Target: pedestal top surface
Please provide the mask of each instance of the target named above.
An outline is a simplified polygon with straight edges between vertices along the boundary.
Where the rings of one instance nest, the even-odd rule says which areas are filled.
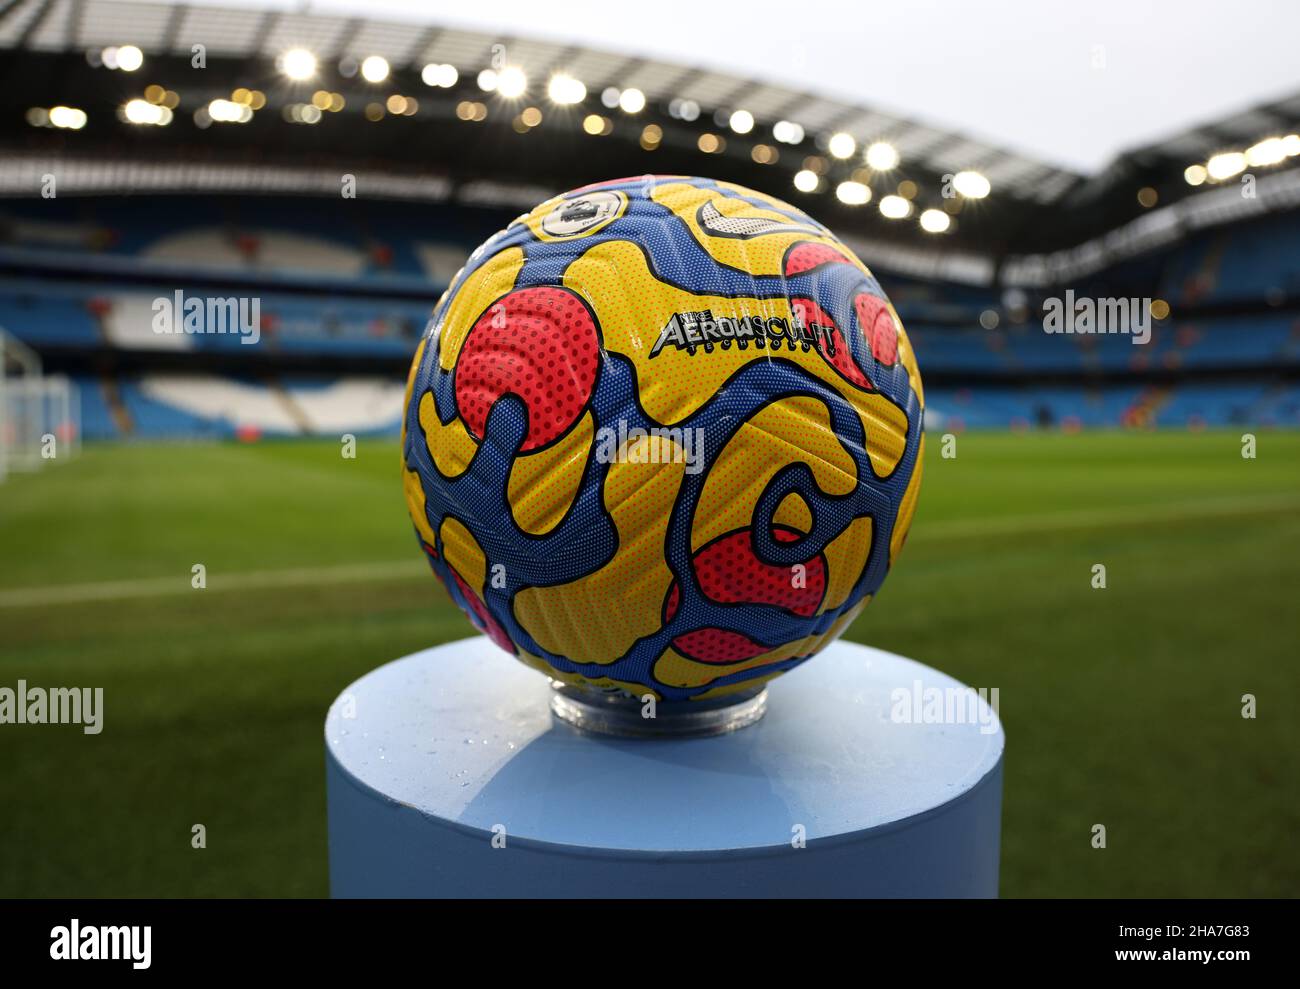
[[[907,658],[842,641],[770,684],[767,714],[757,723],[730,734],[704,738],[624,739],[585,734],[551,715],[549,682],[480,636],[415,653],[376,669],[347,688],[329,711],[324,729],[329,752],[357,785],[455,826],[489,832],[500,824],[511,839],[652,853],[788,846],[799,825],[808,842],[890,825],[957,800],[997,766],[1005,743],[997,716],[949,676]]]

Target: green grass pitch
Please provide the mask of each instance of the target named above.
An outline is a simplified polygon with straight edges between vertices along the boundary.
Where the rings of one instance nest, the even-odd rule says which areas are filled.
[[[352,680],[383,661],[473,632],[428,573],[405,517],[393,440],[361,441],[355,461],[341,458],[338,443],[91,445],[78,460],[0,485],[0,685],[103,686],[105,731],[85,737],[76,726],[0,725],[0,896],[319,896],[327,893],[322,720],[328,703]],[[1300,434],[1260,433],[1256,460],[1242,459],[1239,433],[962,435],[950,460],[932,435],[921,502],[911,539],[884,587],[847,636],[932,664],[977,687],[998,687],[1007,739],[1001,892],[1010,896],[1287,896],[1300,891],[1300,720],[1297,716],[1300,561]],[[190,589],[191,566],[207,567],[207,590]],[[191,849],[191,826],[207,828],[207,848]],[[1258,718],[1241,717],[1243,694],[1257,697]],[[1090,586],[1095,563],[1107,566],[1107,589]],[[1091,847],[1093,825],[1107,827],[1107,848]]]

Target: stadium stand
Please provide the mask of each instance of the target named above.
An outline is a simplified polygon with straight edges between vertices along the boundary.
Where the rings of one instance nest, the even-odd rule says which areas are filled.
[[[86,309],[84,297],[54,293],[34,294],[29,287],[4,280],[0,282],[0,324],[26,343],[38,348],[54,345],[86,346],[93,347],[103,342],[94,319]]]
[[[394,210],[386,203],[351,204],[347,223],[336,223],[337,206],[308,200],[268,203],[265,210],[208,196],[181,217],[154,202],[143,209],[106,197],[59,204],[57,216],[34,220],[32,204],[5,204],[2,248],[27,277],[0,278],[0,324],[47,357],[116,353],[114,369],[96,376],[79,374],[86,437],[229,437],[244,429],[267,435],[380,431],[397,428],[402,372],[434,302],[466,254],[465,242],[483,238],[505,220],[499,211],[430,206]],[[1163,426],[1300,425],[1294,384],[1274,381],[1275,373],[1300,368],[1300,315],[1268,306],[1278,292],[1290,293],[1300,242],[1293,215],[1264,218],[1198,236],[1159,254],[1160,286],[1193,315],[1154,323],[1150,344],[1138,346],[1126,335],[1050,335],[1042,331],[1039,293],[1029,305],[1007,306],[992,288],[917,279],[876,268],[911,336],[930,387],[930,428],[1106,428]],[[178,280],[206,296],[256,294],[259,304],[257,353],[281,360],[261,381],[207,373],[205,358],[223,353],[233,362],[249,356],[240,334],[160,334],[153,329],[154,299],[172,295]],[[1093,292],[1126,291],[1149,277],[1153,260],[1142,257],[1097,274],[1091,281]],[[132,357],[166,351],[193,360],[156,375],[132,364]],[[94,264],[112,257],[132,265],[128,286]],[[378,378],[346,372],[349,359],[365,360]],[[1216,377],[1228,371],[1254,375],[1248,384]],[[313,361],[331,361],[338,373],[321,375]],[[1260,243],[1276,264],[1257,264]],[[430,238],[431,230],[453,231],[444,242]]]
[[[1297,237],[1296,218],[1292,213],[1263,217],[1249,224],[1197,233],[1170,256],[1167,270],[1162,281],[1161,292],[1172,304],[1201,304],[1249,301],[1300,295],[1300,268],[1296,262]]]
[[[404,386],[400,380],[368,377],[348,377],[332,379],[295,378],[284,384],[271,380],[261,382],[201,374],[160,374],[101,378],[82,375],[73,380],[81,395],[83,436],[88,439],[159,438],[227,438],[240,436],[379,434],[395,432],[399,426]]]
[[[131,270],[173,273],[178,269],[211,274],[239,273],[242,278],[312,282],[311,276],[323,276],[337,284],[363,280],[426,289],[430,281],[444,286],[483,236],[508,223],[511,213],[443,205],[427,227],[419,227],[408,206],[387,202],[346,203],[350,208],[319,209],[320,201],[297,198],[286,199],[198,196],[179,200],[169,197],[102,197],[34,202],[14,199],[0,204],[0,260],[58,265],[75,259],[84,271],[120,271],[114,262],[129,261]]]
[[[122,435],[121,426],[105,396],[105,384],[98,378],[86,375],[76,375],[72,380],[80,396],[82,415],[82,430],[84,438],[97,440],[117,438]]]

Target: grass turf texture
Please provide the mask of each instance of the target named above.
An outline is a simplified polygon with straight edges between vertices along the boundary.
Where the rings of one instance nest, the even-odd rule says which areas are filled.
[[[105,730],[89,737],[73,726],[0,725],[0,896],[325,895],[328,887],[321,723],[326,707],[347,683],[384,661],[473,631],[426,570],[404,515],[394,442],[361,441],[356,460],[341,459],[337,443],[95,446],[77,460],[0,486],[0,686],[104,686]],[[1300,583],[1300,435],[1264,433],[1256,460],[1242,459],[1238,434],[963,435],[951,460],[932,436],[920,509],[909,544],[882,591],[847,636],[936,665],[972,685],[999,688],[1007,733],[1002,890],[1008,896],[1282,896],[1299,889],[1300,720],[1296,719],[1296,588]],[[317,569],[314,584],[240,575],[289,569]],[[78,587],[61,603],[46,588],[111,582],[102,601]],[[190,567],[207,566],[208,590],[190,590]],[[1091,828],[1101,822],[1108,830],[1106,850],[1091,848]],[[1259,718],[1240,717],[1244,693],[1258,696]],[[1095,562],[1108,567],[1108,589],[1090,587]],[[193,824],[207,826],[207,849],[190,848]]]

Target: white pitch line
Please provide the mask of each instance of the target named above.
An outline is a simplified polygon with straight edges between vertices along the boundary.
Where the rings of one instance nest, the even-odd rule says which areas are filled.
[[[316,586],[414,577],[421,573],[428,573],[428,566],[413,558],[408,560],[238,573],[208,572],[206,592],[239,591],[302,586]],[[0,608],[33,607],[50,605],[123,600],[146,597],[198,593],[191,585],[191,574],[187,571],[172,577],[150,578],[28,588],[0,591]]]
[[[1300,497],[1284,493],[1244,498],[1238,497],[1124,508],[1011,516],[997,516],[985,519],[962,519],[923,524],[910,535],[910,540],[923,541],[1024,534],[1106,526],[1177,522],[1222,516],[1237,516],[1285,510],[1300,510]]]
[[[1147,524],[1300,509],[1300,499],[1290,493],[1249,498],[1225,498],[1129,508],[955,520],[924,523],[910,535],[913,541],[925,542],[985,536],[1004,536],[1116,525]],[[426,564],[417,559],[239,573],[209,572],[208,592],[237,591],[313,586],[412,578],[429,571]],[[0,609],[124,600],[194,593],[188,571],[177,576],[0,590]]]

